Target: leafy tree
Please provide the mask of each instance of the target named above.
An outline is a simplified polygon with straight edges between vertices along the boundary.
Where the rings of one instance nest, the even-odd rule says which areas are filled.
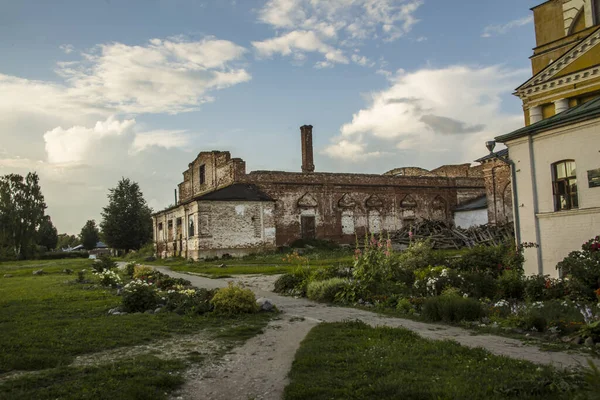
[[[79,239],[74,235],[68,235],[67,233],[63,233],[58,235],[58,239],[57,248],[60,249],[71,247],[74,247],[80,243]]]
[[[110,189],[108,194],[109,204],[103,210],[102,215],[103,219],[100,225],[106,242],[110,247],[127,251],[132,249],[137,250],[152,239],[152,221],[151,216],[152,210],[148,207],[138,184],[126,178],[122,178],[118,183],[116,188]]]
[[[95,248],[99,240],[99,231],[94,220],[88,220],[82,229],[80,235],[80,239],[81,243],[86,250],[91,250]]]
[[[35,173],[28,173],[26,177],[16,174],[9,174],[0,177],[0,247],[4,248],[4,252],[11,253],[19,258],[25,258],[33,253],[37,236],[37,231],[44,218],[44,213],[46,206],[39,184],[39,176]]]
[[[58,241],[58,235],[57,230],[53,224],[49,216],[45,216],[40,225],[38,231],[37,244],[44,247],[48,250],[52,250],[56,248]]]

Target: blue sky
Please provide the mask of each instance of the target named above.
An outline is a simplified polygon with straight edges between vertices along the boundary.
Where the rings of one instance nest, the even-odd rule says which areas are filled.
[[[78,233],[87,219],[98,219],[108,191],[122,175],[138,181],[154,210],[171,204],[174,190],[185,168],[200,150],[227,150],[247,161],[247,170],[270,169],[296,171],[300,169],[299,125],[313,124],[316,171],[381,173],[401,165],[434,168],[442,164],[470,162],[484,153],[483,141],[523,125],[520,101],[509,93],[530,76],[529,57],[535,41],[530,8],[540,1],[507,0],[503,1],[379,0],[117,1],[0,1],[0,174],[38,171],[52,218],[60,232]]]

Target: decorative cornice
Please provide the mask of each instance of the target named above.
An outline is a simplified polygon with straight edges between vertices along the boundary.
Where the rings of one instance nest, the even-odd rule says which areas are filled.
[[[580,71],[548,81],[520,90],[514,93],[515,95],[524,100],[533,95],[539,94],[562,88],[571,85],[588,81],[600,76],[600,65],[598,65],[588,69]]]
[[[562,56],[539,73],[517,88],[516,93],[518,94],[531,87],[546,83],[578,58],[582,54],[595,45],[600,41],[600,28],[597,29],[578,44]]]

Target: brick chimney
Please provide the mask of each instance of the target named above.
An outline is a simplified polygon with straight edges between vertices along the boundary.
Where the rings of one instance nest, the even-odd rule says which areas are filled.
[[[309,173],[314,172],[313,150],[312,137],[312,125],[304,125],[300,127],[301,133],[302,159],[302,173]]]

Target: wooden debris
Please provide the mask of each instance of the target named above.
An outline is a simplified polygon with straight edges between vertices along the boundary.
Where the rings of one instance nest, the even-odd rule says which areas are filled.
[[[473,227],[466,229],[452,226],[443,221],[430,220],[422,219],[396,232],[390,232],[390,238],[392,243],[402,245],[409,245],[412,241],[430,239],[434,249],[458,249],[466,247],[470,248],[478,245],[493,246],[499,245],[505,242],[514,240],[514,228],[512,224],[498,225],[482,225]]]

